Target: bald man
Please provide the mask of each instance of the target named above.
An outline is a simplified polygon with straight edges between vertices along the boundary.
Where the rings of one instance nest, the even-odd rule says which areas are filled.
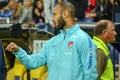
[[[97,22],[96,27],[94,29],[94,35],[93,40],[95,44],[96,44],[98,49],[97,52],[97,66],[98,76],[98,80],[114,80],[113,64],[112,63],[110,55],[110,52],[107,45],[108,44],[115,41],[116,38],[114,37],[118,34],[115,32],[115,27],[113,23],[114,22],[112,22],[108,20],[99,20],[101,21]]]

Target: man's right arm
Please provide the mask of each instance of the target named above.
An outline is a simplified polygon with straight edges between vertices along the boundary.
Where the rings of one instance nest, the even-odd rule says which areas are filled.
[[[47,45],[46,45],[37,53],[31,55],[27,54],[27,52],[18,46],[14,43],[13,42],[11,43],[7,46],[6,50],[13,53],[19,60],[22,64],[24,64],[27,68],[32,69],[34,69],[45,64],[46,64],[47,60],[47,49],[46,49],[48,45],[46,42]]]
[[[26,51],[21,48],[20,47],[18,51],[13,53],[20,61],[20,62],[26,66],[26,67],[30,69],[34,69],[39,67],[45,64],[46,64],[47,60],[46,51],[47,50],[43,49],[40,51],[38,52],[40,53],[36,53],[29,55],[29,53],[28,55]]]

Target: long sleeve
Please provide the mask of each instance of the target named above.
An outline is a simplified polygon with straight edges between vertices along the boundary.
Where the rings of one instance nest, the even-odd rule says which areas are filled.
[[[97,66],[98,76],[97,80],[100,80],[100,78],[102,75],[107,65],[107,58],[104,52],[100,49],[98,49],[97,52]]]
[[[31,54],[33,55],[28,55],[26,51],[21,48],[18,48],[20,49],[16,52],[12,54],[16,54],[14,55],[19,59],[21,63],[25,65],[26,67],[30,69],[34,69],[39,67],[47,63],[47,57],[46,52],[47,54],[46,49],[47,51],[46,47],[43,47],[43,49],[37,53]]]
[[[97,78],[97,70],[96,55],[96,47],[88,36],[85,37],[85,34],[83,38],[82,36],[79,41],[78,39],[79,43],[78,41],[78,48],[81,61],[81,62],[83,69],[83,74],[84,72],[83,76],[84,76],[83,80],[96,80]]]

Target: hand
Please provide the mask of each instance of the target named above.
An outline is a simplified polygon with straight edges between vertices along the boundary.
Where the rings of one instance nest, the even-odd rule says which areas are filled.
[[[30,28],[30,25],[26,23],[21,26],[24,28]]]
[[[13,53],[14,52],[18,51],[19,47],[14,43],[12,42],[6,47],[5,51],[6,50]]]
[[[85,14],[85,18],[91,18],[91,16],[92,18],[91,13],[86,12]]]
[[[85,16],[85,18],[92,18],[96,17],[96,14],[94,13],[86,13]]]

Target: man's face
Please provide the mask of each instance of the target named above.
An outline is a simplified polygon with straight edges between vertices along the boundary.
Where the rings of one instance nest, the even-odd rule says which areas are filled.
[[[52,27],[55,28],[59,29],[63,29],[65,27],[66,23],[66,21],[65,21],[63,16],[62,15],[61,9],[59,5],[55,7],[53,11],[52,21],[53,23]]]
[[[14,1],[10,1],[9,4],[10,9],[16,9],[17,4],[18,3]]]
[[[111,23],[109,23],[107,29],[105,30],[105,34],[107,43],[110,43],[115,41],[116,39],[116,37],[117,33],[116,33],[114,25]]]

